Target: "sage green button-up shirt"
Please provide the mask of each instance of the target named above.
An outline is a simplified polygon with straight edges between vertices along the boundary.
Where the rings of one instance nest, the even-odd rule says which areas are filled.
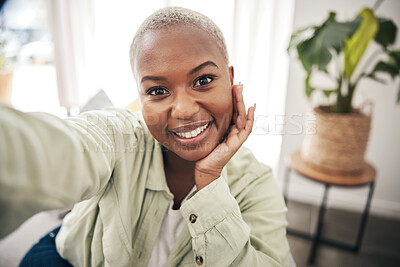
[[[173,197],[167,185],[164,173],[161,147],[149,132],[139,113],[116,109],[85,113],[76,118],[64,120],[45,114],[25,114],[0,105],[0,180],[1,236],[16,228],[22,221],[39,210],[70,207],[77,202],[65,219],[56,240],[57,248],[60,254],[75,266],[147,266],[165,214]],[[196,256],[202,256],[203,266],[289,266],[289,248],[286,236],[286,208],[281,194],[272,175],[270,168],[258,162],[248,149],[241,148],[225,167],[219,178],[198,192],[190,196],[181,207],[181,214],[187,223],[168,259],[166,266],[196,266]],[[192,214],[198,217],[193,224],[190,219]]]

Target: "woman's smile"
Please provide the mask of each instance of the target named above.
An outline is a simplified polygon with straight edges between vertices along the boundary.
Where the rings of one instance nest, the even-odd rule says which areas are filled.
[[[205,122],[190,124],[192,125],[187,125],[173,129],[174,130],[168,130],[168,131],[177,142],[184,146],[194,147],[197,146],[206,139],[209,133],[212,126],[213,121],[211,121],[204,123]]]

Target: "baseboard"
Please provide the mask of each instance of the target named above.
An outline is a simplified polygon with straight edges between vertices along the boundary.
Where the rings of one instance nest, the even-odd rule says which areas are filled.
[[[351,194],[351,200],[349,196],[349,192],[339,192],[339,190],[335,190],[335,192],[330,192],[328,200],[328,206],[331,207],[346,210],[362,212],[365,206],[367,195],[367,191],[363,194]],[[290,183],[289,194],[289,198],[292,200],[319,206],[322,200],[323,189],[319,190],[307,184],[292,182]],[[370,213],[377,216],[389,218],[395,218],[400,220],[400,203],[379,199],[374,197],[371,204]]]

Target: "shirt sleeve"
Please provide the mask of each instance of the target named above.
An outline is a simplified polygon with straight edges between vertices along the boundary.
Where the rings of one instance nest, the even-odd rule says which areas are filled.
[[[280,191],[270,171],[242,188],[241,195],[237,196],[240,202],[240,208],[237,200],[231,195],[229,187],[222,176],[208,185],[194,195],[182,205],[181,212],[187,223],[192,239],[192,248],[195,256],[195,260],[198,264],[202,262],[202,266],[289,266],[289,247],[286,236],[286,208]]]
[[[23,113],[11,108],[0,105],[0,215],[0,225],[0,237],[10,232],[30,216],[41,210],[60,208],[71,208],[74,203],[89,198],[104,188],[111,176],[117,157],[116,129],[125,122],[108,112],[88,113],[73,119],[64,120],[45,113]]]

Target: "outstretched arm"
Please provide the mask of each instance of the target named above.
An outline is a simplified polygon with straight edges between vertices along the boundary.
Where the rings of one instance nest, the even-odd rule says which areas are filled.
[[[113,131],[119,118],[108,118],[112,115],[106,112],[90,113],[73,119],[65,120],[43,113],[23,113],[8,107],[0,106],[0,203],[1,223],[0,237],[15,229],[19,224],[38,211],[57,208],[70,208],[74,203],[92,196],[104,188],[112,173],[116,159],[115,146],[115,135]]]

